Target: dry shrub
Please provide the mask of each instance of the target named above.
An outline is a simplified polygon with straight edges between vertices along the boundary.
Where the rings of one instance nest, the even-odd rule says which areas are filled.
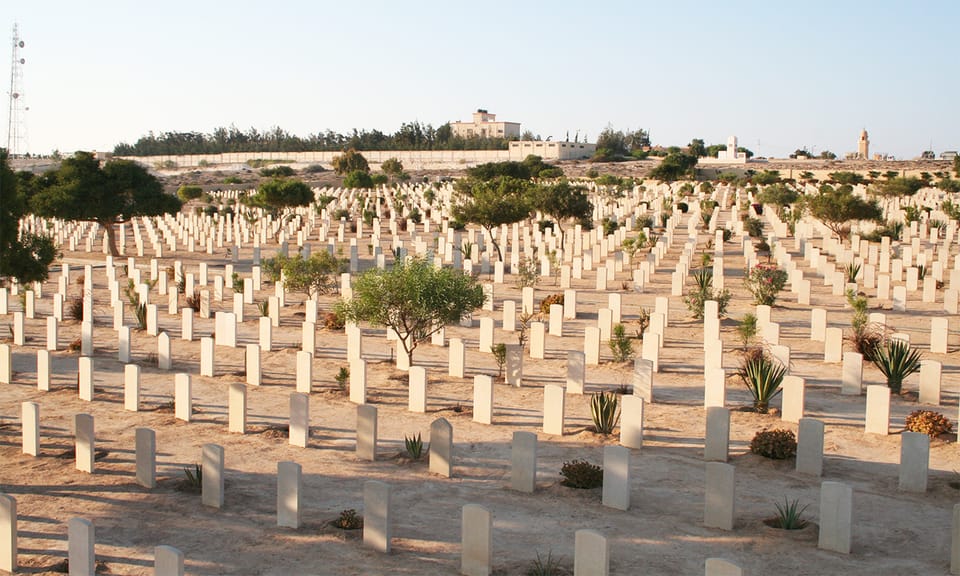
[[[792,431],[784,429],[763,430],[756,434],[752,440],[750,446],[751,452],[772,459],[785,459],[790,458],[796,455],[797,447],[796,437]]]
[[[908,415],[905,421],[905,430],[915,432],[926,434],[932,438],[952,431],[952,424],[948,418],[937,412],[926,410],[917,410]]]

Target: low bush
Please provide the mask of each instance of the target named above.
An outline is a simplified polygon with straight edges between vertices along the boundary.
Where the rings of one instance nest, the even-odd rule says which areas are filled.
[[[336,312],[326,312],[323,317],[323,324],[325,329],[332,330],[343,330],[345,327],[345,321],[344,317]]]
[[[540,308],[541,313],[545,315],[549,315],[551,305],[555,304],[564,305],[564,295],[561,293],[556,293],[550,295],[546,297],[541,301]]]
[[[608,344],[612,354],[614,362],[626,362],[634,359],[634,352],[632,339],[627,336],[625,327],[622,323],[618,323],[613,326]]]
[[[342,511],[341,511],[337,519],[332,522],[334,526],[343,530],[355,530],[363,527],[363,517],[357,513],[355,509],[347,509]]]
[[[792,431],[784,429],[758,431],[751,441],[750,448],[751,452],[771,459],[787,459],[795,456],[797,449],[797,443],[795,435]]]
[[[913,432],[924,433],[933,438],[945,433],[950,433],[953,427],[951,421],[942,414],[937,412],[925,410],[916,410],[907,416],[905,420],[905,430]]]
[[[564,462],[560,473],[562,477],[561,484],[568,487],[579,489],[589,489],[601,487],[603,483],[603,472],[601,467],[582,460],[574,460],[570,462]]]

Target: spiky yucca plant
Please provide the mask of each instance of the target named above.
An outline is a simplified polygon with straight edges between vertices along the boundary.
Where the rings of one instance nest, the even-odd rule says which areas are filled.
[[[767,413],[770,402],[781,392],[780,388],[787,369],[760,348],[746,355],[737,372],[751,393],[754,399],[754,407],[758,413]]]
[[[892,339],[883,344],[878,344],[874,350],[873,362],[887,379],[887,384],[892,393],[900,394],[903,380],[913,373],[920,372],[921,356],[920,350],[912,348],[909,343],[898,339]]]
[[[614,393],[598,392],[593,395],[591,401],[591,413],[596,432],[606,435],[610,435],[620,418],[619,401],[618,396]]]

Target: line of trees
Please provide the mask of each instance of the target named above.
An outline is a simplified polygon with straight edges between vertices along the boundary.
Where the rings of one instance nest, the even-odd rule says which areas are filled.
[[[214,154],[236,152],[273,152],[338,151],[350,148],[362,150],[503,150],[508,148],[510,140],[501,138],[466,138],[455,136],[449,123],[437,127],[416,121],[403,124],[394,134],[387,134],[378,130],[357,130],[344,134],[329,130],[303,136],[294,135],[277,126],[263,133],[254,128],[243,131],[234,126],[216,128],[212,133],[206,134],[198,132],[163,132],[159,134],[149,133],[141,137],[133,144],[121,143],[115,146],[114,154],[120,156],[180,155],[193,154]]]

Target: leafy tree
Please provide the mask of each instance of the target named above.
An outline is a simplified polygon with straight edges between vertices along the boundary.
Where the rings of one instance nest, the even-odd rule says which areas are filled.
[[[898,197],[911,196],[915,194],[924,186],[924,182],[918,178],[910,177],[895,177],[879,184],[875,190],[879,194],[883,196]]]
[[[332,157],[332,165],[335,171],[339,175],[343,175],[357,170],[365,172],[370,172],[369,165],[365,157],[354,148],[350,148],[339,155]]]
[[[27,283],[46,280],[49,266],[57,256],[57,251],[51,239],[40,235],[19,232],[19,219],[25,215],[27,207],[26,196],[20,188],[17,178],[8,165],[8,155],[6,149],[0,149],[0,277],[14,277],[21,283]]]
[[[179,211],[183,204],[176,196],[164,193],[162,184],[141,165],[125,160],[115,160],[108,162],[101,168],[99,161],[90,152],[77,152],[73,157],[65,159],[57,170],[50,173],[31,200],[33,212],[41,216],[60,218],[70,220],[95,222],[105,229],[111,255],[118,256],[115,225],[138,216],[155,216]]]
[[[309,258],[304,258],[302,254],[287,258],[278,257],[283,274],[284,286],[292,291],[305,293],[309,299],[336,290],[337,286],[337,275],[347,270],[346,263],[331,254],[327,250],[323,249],[311,254]]]
[[[857,220],[879,220],[882,216],[882,211],[876,201],[867,201],[853,194],[852,186],[844,185],[837,188],[825,184],[820,187],[819,194],[804,196],[805,207],[813,217],[819,220],[838,236],[841,241],[846,239],[849,233],[849,222]]]
[[[679,152],[670,152],[650,173],[650,178],[665,181],[673,181],[691,174],[693,169],[697,162],[697,157]]]
[[[830,172],[828,175],[835,183],[842,185],[848,185],[852,186],[864,183],[864,176],[858,173],[847,171]]]
[[[413,354],[418,345],[446,325],[457,323],[466,315],[483,305],[485,294],[476,279],[452,268],[435,268],[433,263],[421,258],[412,258],[406,261],[397,261],[389,270],[371,269],[359,276],[354,283],[352,299],[339,302],[337,310],[345,319],[355,322],[367,321],[372,324],[392,328],[397,334],[412,366]]]
[[[779,171],[775,170],[766,170],[752,176],[752,183],[758,185],[770,185],[779,182],[781,179]]]
[[[506,224],[511,224],[525,219],[530,213],[529,201],[527,194],[530,182],[507,176],[501,176],[494,180],[485,180],[470,178],[457,181],[455,187],[457,203],[453,206],[452,213],[456,220],[466,223],[476,223],[486,230],[497,252],[499,261],[503,260],[501,248],[492,234],[493,228]]]
[[[503,177],[525,180],[529,180],[532,176],[528,165],[524,163],[512,161],[506,161],[502,162],[494,162],[481,164],[467,169],[467,177],[479,180],[494,180]]]
[[[200,198],[204,192],[200,186],[190,185],[181,185],[177,191],[177,196],[184,203],[194,199]]]
[[[563,221],[569,219],[581,221],[589,219],[593,211],[593,206],[587,195],[584,186],[575,186],[564,180],[558,183],[538,186],[533,190],[532,203],[534,209],[552,217],[561,233],[561,245],[563,245],[565,237],[565,232],[562,226]]]
[[[309,185],[300,180],[292,179],[275,178],[260,185],[256,194],[249,198],[249,203],[274,211],[289,207],[305,206],[314,200],[314,194]]]
[[[819,157],[822,159],[829,160],[835,160],[837,157],[837,155],[831,151],[827,150],[825,150],[821,152]]]
[[[364,189],[373,188],[374,184],[372,176],[367,172],[360,170],[354,170],[347,174],[343,181],[344,188],[362,188]]]
[[[799,197],[798,191],[784,184],[774,184],[765,187],[761,193],[757,196],[757,200],[766,205],[770,205],[774,207],[778,215],[782,208],[794,203]]]
[[[399,176],[403,171],[404,168],[402,162],[396,158],[390,158],[381,163],[381,170],[386,174],[395,177]]]
[[[949,193],[960,193],[960,180],[952,179],[947,177],[942,179],[936,184],[937,188]]]
[[[702,157],[707,156],[707,150],[704,143],[704,140],[696,138],[692,140],[688,146],[688,154],[698,157]]]
[[[953,168],[956,177],[960,178],[960,155],[958,155],[954,157],[953,162]]]

